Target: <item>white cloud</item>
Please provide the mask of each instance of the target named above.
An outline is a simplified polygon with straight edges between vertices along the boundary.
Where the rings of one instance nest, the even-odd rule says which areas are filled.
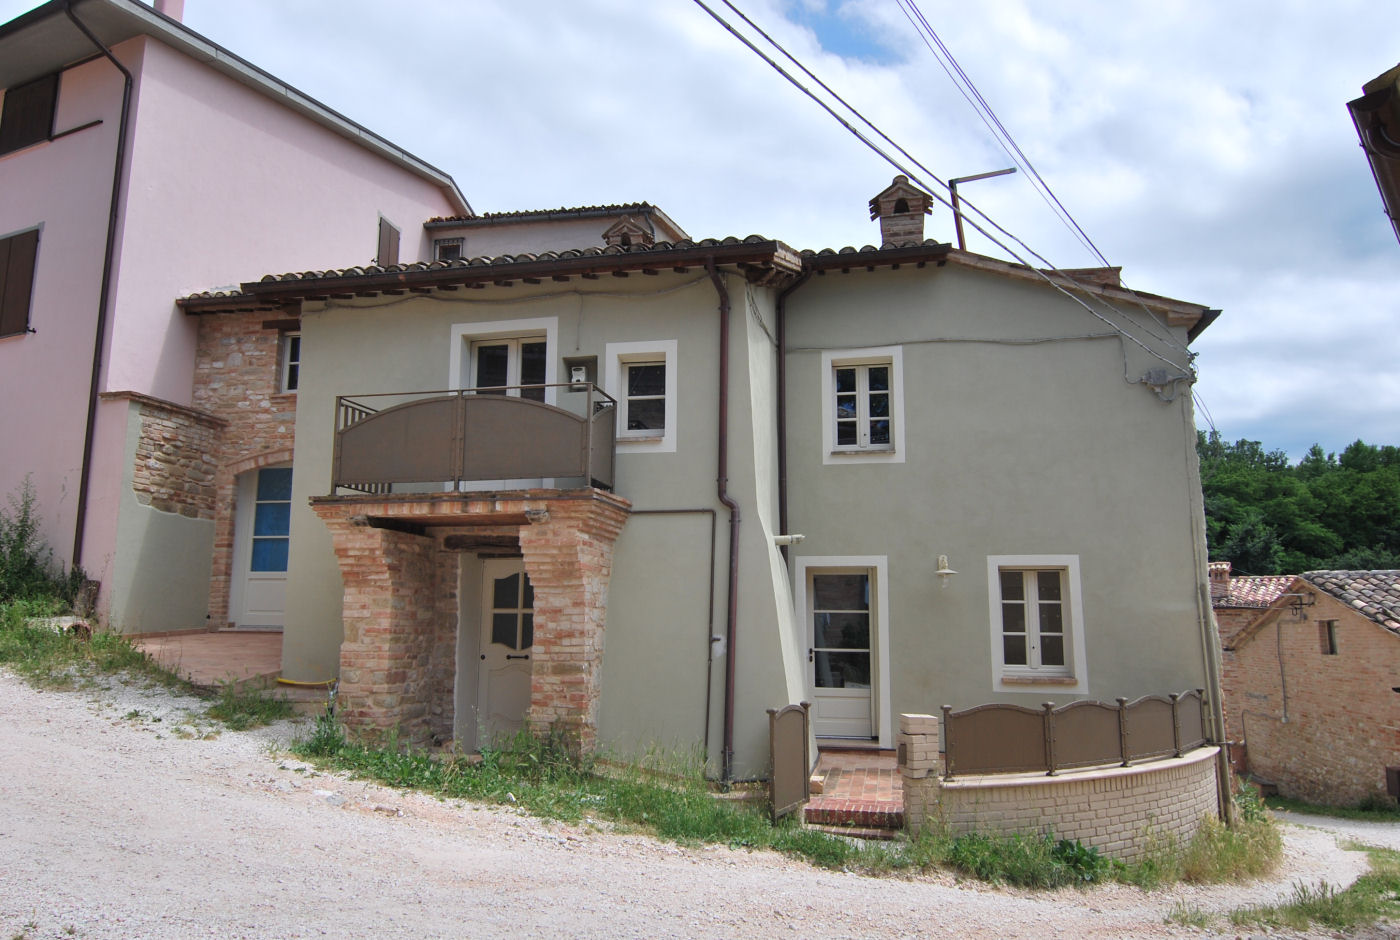
[[[1084,0],[1051,4],[990,0],[973,10],[952,0],[918,0],[923,12],[1056,192],[1132,286],[1224,309],[1224,316],[1200,338],[1200,393],[1227,438],[1253,437],[1298,456],[1314,440],[1335,451],[1357,436],[1379,443],[1400,443],[1400,329],[1396,328],[1400,254],[1345,109],[1362,84],[1400,59],[1389,0],[1116,3]],[[186,20],[192,27],[451,173],[479,212],[644,200],[660,205],[694,236],[765,234],[801,247],[859,245],[877,240],[864,205],[895,173],[692,4],[591,0],[587,3],[423,0],[387,8],[370,0],[186,1]],[[745,0],[739,6],[943,179],[1011,165],[894,4],[881,0]],[[970,184],[962,193],[1059,265],[1093,263],[1020,175]],[[946,209],[931,218],[931,236],[953,237]],[[34,4],[0,0],[0,20]],[[971,236],[970,248],[1000,255],[983,237]]]

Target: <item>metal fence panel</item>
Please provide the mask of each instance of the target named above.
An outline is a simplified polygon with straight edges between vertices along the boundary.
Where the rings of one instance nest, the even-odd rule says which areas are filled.
[[[811,772],[808,727],[810,703],[804,702],[779,709],[767,709],[770,720],[770,754],[772,765],[770,781],[770,806],[773,822],[801,807],[810,798],[810,776]]]

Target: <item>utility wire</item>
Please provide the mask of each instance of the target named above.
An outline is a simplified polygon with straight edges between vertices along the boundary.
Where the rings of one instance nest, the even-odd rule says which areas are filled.
[[[897,169],[909,176],[927,190],[932,188],[857,128],[848,120],[804,85],[702,0],[693,0],[712,18],[789,82],[818,105],[859,140]],[[1122,327],[1094,309],[1081,298],[1070,292],[1062,283],[1028,262],[1024,257],[988,231],[974,219],[967,219],[972,227],[1059,292],[1153,357],[1187,374],[1178,378],[1188,378],[1194,375],[1189,362],[1196,355],[1187,349],[1188,363],[1183,365],[1159,353]],[[754,24],[728,0],[722,0],[726,5],[799,67],[866,124],[874,128],[872,123],[832,91],[776,42]],[[1046,260],[1045,263],[1065,279],[1070,289],[1084,289]],[[917,161],[908,158],[946,189],[948,185],[932,174]],[[1001,232],[1006,231],[992,221],[979,209],[964,202]],[[951,202],[935,191],[932,196],[951,210]],[[1005,233],[1013,240],[1025,247],[1025,243],[1015,236]],[[1028,253],[1044,261],[1043,257],[1027,248]],[[908,157],[907,151],[895,144],[900,153]],[[1171,340],[1164,340],[1171,345],[1185,349]],[[876,132],[885,139],[890,139],[876,128]],[[1149,333],[1159,340],[1163,338],[1152,333],[1149,328]]]

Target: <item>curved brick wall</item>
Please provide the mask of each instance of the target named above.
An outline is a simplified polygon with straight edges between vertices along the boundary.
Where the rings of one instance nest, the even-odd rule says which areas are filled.
[[[1191,840],[1205,816],[1218,813],[1216,775],[1218,747],[1203,747],[1184,755],[1125,767],[1114,766],[1063,772],[1051,777],[1043,774],[1012,774],[960,776],[948,781],[939,776],[937,717],[931,716],[901,716],[900,746],[906,758],[900,765],[903,781],[906,823],[914,833],[928,825],[943,825],[953,834],[975,832],[1004,834],[1051,832],[1057,838],[1077,839],[1111,857],[1131,863],[1139,861],[1150,847],[1169,839],[1182,847]]]

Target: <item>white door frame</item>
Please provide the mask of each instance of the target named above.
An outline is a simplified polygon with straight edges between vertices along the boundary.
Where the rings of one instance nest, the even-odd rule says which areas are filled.
[[[800,556],[796,558],[796,572],[793,580],[795,622],[801,624],[803,641],[800,649],[808,697],[815,697],[812,667],[805,661],[807,648],[811,646],[808,589],[811,574],[836,569],[831,573],[866,571],[871,579],[871,653],[872,685],[871,694],[873,737],[882,748],[892,748],[894,742],[891,701],[888,581],[888,556]]]

